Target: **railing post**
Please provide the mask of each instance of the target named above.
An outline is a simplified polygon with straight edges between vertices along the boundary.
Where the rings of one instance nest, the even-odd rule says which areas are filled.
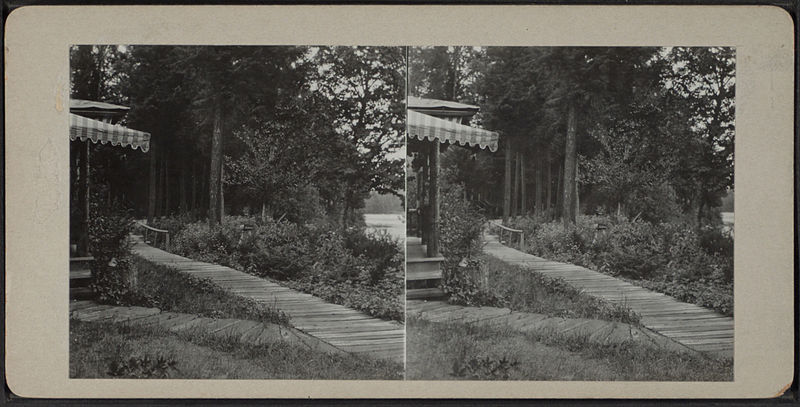
[[[525,247],[524,232],[521,232],[520,235],[520,250],[524,252],[525,251]]]
[[[170,240],[169,231],[167,231],[166,234],[166,242],[165,249],[168,250],[169,250],[170,246]]]

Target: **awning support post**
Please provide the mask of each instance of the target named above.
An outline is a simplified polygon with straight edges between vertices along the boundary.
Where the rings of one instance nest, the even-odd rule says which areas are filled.
[[[439,206],[439,175],[440,159],[439,142],[436,140],[432,140],[430,152],[430,163],[429,170],[430,174],[429,187],[429,206],[430,218],[429,227],[430,233],[427,245],[427,257],[437,257],[439,254],[439,223],[440,219]]]

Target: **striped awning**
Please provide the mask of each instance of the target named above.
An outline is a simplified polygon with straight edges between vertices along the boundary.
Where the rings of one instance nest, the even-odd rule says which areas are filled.
[[[110,143],[115,146],[129,146],[135,150],[137,148],[144,152],[148,152],[151,135],[148,133],[127,128],[120,125],[115,125],[91,119],[70,113],[70,140],[80,139],[82,141],[91,140],[94,144],[99,142],[102,144]]]
[[[497,151],[499,137],[498,133],[460,124],[455,122],[442,119],[428,115],[412,110],[407,110],[407,116],[408,134],[410,138],[432,141],[437,138],[441,143],[448,142],[465,146],[478,147],[482,149],[488,149],[493,152]]]

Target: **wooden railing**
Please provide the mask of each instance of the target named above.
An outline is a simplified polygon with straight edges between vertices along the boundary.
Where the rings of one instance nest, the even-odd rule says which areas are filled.
[[[159,233],[165,235],[163,240],[165,245],[165,249],[169,249],[170,245],[170,238],[168,230],[158,229],[148,225],[139,221],[134,222],[144,229],[144,238],[145,242],[148,242],[148,232],[153,232],[157,237]],[[153,243],[157,242],[154,239]]]
[[[490,221],[489,223],[490,225],[498,228],[499,230],[498,237],[499,235],[499,240],[503,243],[504,232],[506,232],[510,235],[517,234],[519,235],[518,244],[519,242],[519,249],[523,251],[525,250],[525,238],[523,230],[510,228],[499,223],[495,221]]]

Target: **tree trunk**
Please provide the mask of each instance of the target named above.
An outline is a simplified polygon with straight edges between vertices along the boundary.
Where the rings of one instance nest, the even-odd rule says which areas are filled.
[[[214,226],[221,222],[221,214],[220,207],[221,199],[220,195],[221,185],[222,151],[222,122],[221,107],[217,101],[213,111],[213,127],[211,149],[209,183],[209,214],[208,221],[210,225]]]
[[[698,208],[697,213],[697,218],[696,220],[698,229],[701,225],[702,221],[702,216],[705,205],[704,200],[703,202],[702,196],[699,200]]]
[[[153,142],[151,145],[149,153],[149,176],[148,199],[147,223],[152,226],[156,210],[157,168],[156,152],[157,143]]]
[[[544,188],[543,171],[543,162],[541,154],[537,154],[535,166],[535,203],[536,213],[544,211],[543,192]]]
[[[546,211],[550,210],[552,203],[552,164],[551,160],[550,151],[548,150],[546,154],[545,160],[546,170],[545,174],[546,182],[546,202],[544,206],[544,210]]]
[[[505,165],[504,182],[503,211],[503,223],[507,224],[509,219],[511,208],[511,182],[512,172],[511,170],[512,154],[510,143],[508,137],[506,137],[504,149],[505,160],[504,165]]]
[[[188,189],[187,185],[188,179],[186,166],[182,163],[180,170],[179,189],[179,210],[180,214],[184,214],[188,212]]]
[[[196,220],[198,203],[197,200],[197,185],[198,181],[196,171],[196,162],[193,157],[191,163],[191,176],[190,180],[191,184],[191,216],[192,220]]]
[[[163,191],[163,158],[164,152],[159,151],[158,155],[157,164],[157,182],[156,193],[155,218],[157,219],[162,216],[164,194]]]
[[[172,205],[171,207],[171,202],[170,185],[171,181],[170,176],[170,165],[168,155],[165,154],[164,163],[165,170],[164,172],[165,194],[165,206],[164,215],[169,216],[171,213]]]
[[[225,214],[224,193],[224,167],[220,168],[220,172],[219,193],[219,215],[220,221],[224,218]]]
[[[512,198],[511,217],[514,218],[518,215],[519,193],[519,180],[520,176],[519,171],[519,152],[515,150],[513,165],[514,169],[512,181]]]
[[[579,183],[576,181],[574,184],[574,203],[573,210],[574,216],[577,223],[577,217],[580,213],[580,204],[579,187]],[[576,179],[578,178],[577,171],[577,161],[576,159],[575,172]]]
[[[556,162],[556,177],[554,185],[555,187],[555,216],[560,217],[563,215],[562,208],[563,210],[563,159],[559,158]]]
[[[567,111],[567,127],[565,147],[564,169],[563,192],[563,214],[562,219],[565,227],[575,224],[576,220],[575,206],[576,158],[577,145],[576,140],[576,134],[577,120],[574,102],[570,102]]]
[[[527,213],[527,201],[526,174],[526,168],[525,155],[524,151],[519,152],[520,182],[520,194],[521,198],[520,207],[520,214],[524,217]]]

